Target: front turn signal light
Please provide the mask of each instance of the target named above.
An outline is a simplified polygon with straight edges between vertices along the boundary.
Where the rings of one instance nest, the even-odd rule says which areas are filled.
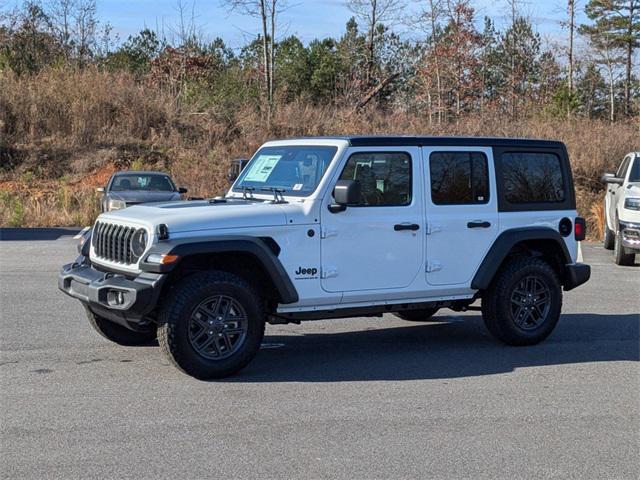
[[[175,263],[179,259],[179,255],[171,254],[150,254],[147,258],[147,263],[152,263],[162,265],[167,265]]]

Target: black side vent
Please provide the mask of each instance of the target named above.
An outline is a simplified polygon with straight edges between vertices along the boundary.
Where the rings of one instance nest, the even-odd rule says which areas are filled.
[[[277,242],[272,238],[270,237],[259,237],[259,239],[275,254],[273,255],[279,256],[281,249]]]

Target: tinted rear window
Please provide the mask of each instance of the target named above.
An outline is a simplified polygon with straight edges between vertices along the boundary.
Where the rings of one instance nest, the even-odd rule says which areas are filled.
[[[565,200],[565,192],[561,161],[557,155],[552,153],[530,152],[508,152],[501,155],[504,184],[505,199],[511,204],[526,203],[532,203],[561,202]]]
[[[437,205],[453,205],[487,203],[489,198],[489,188],[487,158],[482,152],[434,152],[430,154],[429,162],[431,182],[431,195],[433,203]]]

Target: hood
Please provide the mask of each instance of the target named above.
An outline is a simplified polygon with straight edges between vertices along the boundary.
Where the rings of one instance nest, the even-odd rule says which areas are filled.
[[[164,202],[174,200],[180,200],[180,193],[176,192],[146,191],[117,191],[108,193],[109,198],[123,200],[128,203]]]
[[[629,183],[627,189],[626,195],[624,196],[630,197],[628,196],[635,197],[640,197],[640,183],[635,182],[633,183]]]
[[[286,216],[280,204],[246,200],[236,200],[217,202],[203,201],[182,201],[137,205],[124,209],[101,214],[99,219],[148,226],[153,232],[158,224],[167,224],[170,234],[185,232],[201,231],[230,228],[275,226],[286,224]]]

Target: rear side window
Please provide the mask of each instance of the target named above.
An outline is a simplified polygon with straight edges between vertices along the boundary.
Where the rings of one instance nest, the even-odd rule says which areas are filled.
[[[504,152],[501,157],[504,195],[506,201],[513,204],[534,203],[546,203],[563,202],[565,198],[565,192],[561,161],[556,154],[544,152]]]
[[[429,158],[429,163],[431,183],[431,196],[433,204],[440,205],[483,204],[489,201],[489,186],[487,158],[482,152],[432,152]]]

